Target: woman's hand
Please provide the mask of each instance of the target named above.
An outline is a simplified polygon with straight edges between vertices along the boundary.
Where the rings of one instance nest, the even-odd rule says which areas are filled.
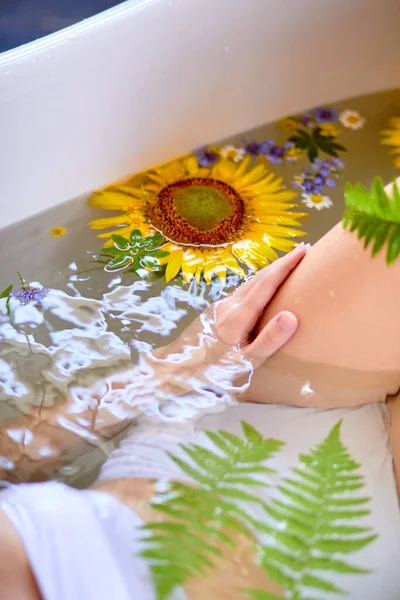
[[[214,330],[220,343],[234,347],[240,347],[244,355],[249,359],[257,363],[265,361],[288,341],[296,331],[298,324],[296,316],[292,312],[282,311],[273,317],[253,340],[252,334],[261,316],[278,289],[306,254],[307,246],[300,244],[296,249],[260,271],[240,287],[231,295],[214,306],[213,314],[215,322]]]
[[[291,312],[283,311],[274,316],[256,336],[253,335],[260,318],[276,291],[300,262],[307,252],[307,246],[300,244],[295,250],[262,270],[239,287],[233,294],[211,306],[170,345],[140,356],[141,385],[136,386],[136,402],[142,394],[143,404],[147,404],[143,396],[149,397],[149,391],[156,403],[163,398],[168,399],[194,392],[202,394],[209,393],[221,397],[245,391],[249,385],[252,372],[287,342],[296,331],[298,324],[296,316]],[[245,383],[238,386],[234,383],[240,378],[242,382],[245,375]]]

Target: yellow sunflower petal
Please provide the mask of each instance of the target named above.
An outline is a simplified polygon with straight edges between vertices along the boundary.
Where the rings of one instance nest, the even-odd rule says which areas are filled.
[[[232,250],[235,255],[250,268],[255,271],[268,265],[270,261],[268,259],[266,255],[260,252],[261,246],[259,243],[248,240],[244,240],[237,243],[232,246]]]
[[[243,191],[243,193],[266,193],[272,196],[274,194],[285,189],[285,187],[281,178],[269,180],[267,178],[263,178],[260,182],[260,180],[254,183],[248,184]],[[290,192],[295,194],[295,192]]]
[[[266,170],[265,166],[261,164],[255,167],[243,176],[237,177],[237,173],[236,175],[235,188],[241,191],[249,185],[254,184],[260,180],[266,174]]]
[[[198,255],[198,262],[196,267],[195,276],[196,280],[198,284],[200,283],[201,275],[203,270],[204,258],[202,251],[201,254]]]
[[[245,234],[245,238],[256,243],[257,251],[268,259],[269,262],[272,262],[278,259],[279,257],[275,250],[264,240],[263,234],[247,231]],[[292,244],[295,245],[295,242]]]
[[[225,159],[222,159],[219,163],[215,164],[212,168],[211,175],[213,178],[228,182],[229,183],[236,177],[237,167],[233,161]]]
[[[205,280],[208,285],[211,282],[214,272],[219,261],[218,254],[216,250],[206,250],[204,253],[204,262],[203,271]]]
[[[266,225],[258,223],[250,223],[248,229],[251,231],[263,233],[271,236],[286,237],[284,238],[296,237],[300,236],[305,235],[303,232],[287,227],[276,225]]]
[[[88,223],[91,229],[104,229],[113,226],[115,226],[127,223],[129,219],[125,213],[121,215],[117,215],[112,217],[96,219]]]
[[[275,215],[261,214],[257,215],[257,213],[253,215],[253,222],[266,225],[273,225],[275,224],[283,226],[293,226],[295,227],[299,225],[299,218],[297,217],[297,213],[292,213],[296,216]],[[303,218],[307,217],[308,215],[304,213],[299,213],[299,216],[303,214]]]
[[[163,177],[158,174],[160,173],[156,172],[148,172],[147,176],[153,184],[145,184],[145,189],[147,189],[150,185],[154,185],[155,189],[156,189],[157,193],[164,187],[167,185],[167,184]]]
[[[244,278],[246,275],[245,271],[239,266],[238,262],[232,253],[231,246],[227,248],[220,249],[219,254],[221,262],[231,271],[236,274]]]
[[[236,170],[235,175],[237,177],[241,177],[247,170],[252,160],[252,156],[248,155],[244,157],[244,158],[241,162]]]
[[[392,161],[396,168],[400,168],[400,117],[395,117],[389,120],[389,125],[392,129],[387,129],[382,131],[382,138],[381,140],[382,144],[392,147],[389,151],[392,156]]]
[[[97,235],[98,238],[108,238],[115,234],[124,237],[128,237],[131,232],[133,228],[130,224],[130,226],[119,228],[108,232],[102,233]]]
[[[164,185],[169,185],[181,179],[185,176],[185,168],[184,164],[180,161],[172,161],[165,166],[157,169],[153,172],[157,174],[161,179],[164,183]]]
[[[181,248],[173,252],[167,258],[169,259],[167,265],[165,276],[165,281],[168,282],[174,278],[177,275],[181,268],[182,262],[182,256],[183,252]]]
[[[194,275],[197,267],[200,261],[201,251],[197,249],[193,248],[189,248],[184,250],[182,260],[182,275],[185,282],[190,282]]]
[[[264,243],[269,246],[277,250],[285,253],[290,252],[297,244],[297,240],[293,239],[276,238],[276,237],[264,234],[263,239]],[[301,234],[304,235],[306,234]]]
[[[163,186],[158,184],[159,183],[146,183],[144,186],[145,193],[155,194],[155,195],[159,193],[161,190]]]
[[[191,177],[206,176],[206,173],[208,173],[208,169],[203,168],[199,167],[197,160],[194,156],[190,155],[187,159],[185,163],[185,166],[186,176]]]
[[[227,272],[226,266],[221,263],[220,263],[215,266],[215,272],[220,281],[224,284],[226,280],[226,270]]]
[[[124,193],[116,192],[103,191],[101,192],[95,192],[89,200],[89,204],[106,210],[127,210],[132,207],[136,205],[137,200],[134,196],[130,196]]]

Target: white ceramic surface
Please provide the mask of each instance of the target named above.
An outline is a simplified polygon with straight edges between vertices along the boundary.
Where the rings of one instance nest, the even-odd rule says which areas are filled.
[[[65,30],[0,56],[0,139],[1,225],[9,224],[134,171],[165,160],[199,145],[321,103],[397,86],[400,82],[400,0],[202,0],[130,0],[120,6]]]

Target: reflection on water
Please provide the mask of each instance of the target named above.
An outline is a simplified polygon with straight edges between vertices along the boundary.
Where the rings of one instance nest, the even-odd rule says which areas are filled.
[[[181,352],[177,358],[172,348],[165,363],[166,353],[152,353],[154,349],[167,346],[213,302],[227,296],[243,279],[228,270],[226,282],[214,276],[206,283],[202,277],[186,283],[178,276],[166,285],[162,278],[152,282],[146,277],[142,279],[134,272],[108,272],[92,259],[102,246],[87,224],[91,220],[105,217],[102,210],[89,207],[79,199],[6,229],[1,234],[2,244],[12,256],[11,261],[2,253],[0,292],[12,283],[13,292],[0,300],[0,411],[3,427],[0,438],[0,467],[3,477],[28,479],[55,476],[73,482],[99,466],[119,438],[120,431],[138,414],[145,412],[170,420],[190,416],[197,411],[230,401],[229,387],[239,371],[249,374],[248,365],[238,363],[235,357],[210,366],[206,381],[193,374],[190,364],[201,359],[212,335],[200,327],[186,345],[183,369]],[[343,153],[344,167],[334,173],[330,157],[320,153],[325,162],[312,162],[321,171],[325,169],[324,189],[304,190],[311,173],[315,187],[316,179],[306,152],[295,152],[293,143],[287,144],[288,135],[275,123],[246,134],[247,143],[237,136],[220,145],[233,162],[241,161],[246,148],[248,156],[256,152],[257,140],[275,139],[256,160],[262,160],[291,187],[294,181],[301,189],[301,209],[310,211],[305,227],[310,241],[315,241],[339,220],[343,209],[343,180],[369,182],[376,173],[389,180],[395,173],[385,149],[380,144],[380,131],[398,111],[400,92],[352,100],[351,106],[367,120],[359,130],[343,129],[340,142],[349,152]],[[322,114],[318,117],[333,141],[332,114]],[[56,226],[65,226],[68,234],[63,238],[49,237],[48,232]],[[214,160],[211,150],[202,150],[199,162]],[[82,446],[72,451],[71,439],[76,435],[82,440]],[[282,148],[294,160],[282,161],[280,153]],[[341,115],[348,103],[339,103],[335,110]],[[306,384],[301,394],[311,395],[314,391]],[[20,270],[27,282],[21,284],[15,271]],[[212,196],[219,201],[219,189]]]

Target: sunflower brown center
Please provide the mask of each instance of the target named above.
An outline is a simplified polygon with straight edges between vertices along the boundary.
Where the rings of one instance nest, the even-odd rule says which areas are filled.
[[[176,182],[165,187],[160,191],[154,203],[147,209],[147,214],[153,226],[160,231],[167,238],[176,243],[190,245],[207,245],[216,246],[235,241],[242,231],[245,221],[245,206],[243,200],[231,186],[224,182],[210,178],[191,178]]]

